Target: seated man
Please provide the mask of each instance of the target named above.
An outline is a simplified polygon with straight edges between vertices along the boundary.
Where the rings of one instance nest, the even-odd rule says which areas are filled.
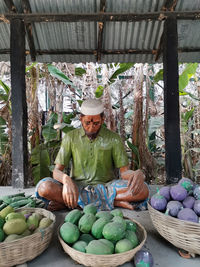
[[[101,101],[94,99],[88,99],[83,102],[81,106],[81,113],[80,120],[82,124],[82,128],[73,130],[67,133],[64,137],[59,151],[55,161],[55,167],[53,173],[53,178],[44,178],[36,185],[36,193],[37,197],[42,199],[48,203],[48,210],[54,210],[63,209],[67,207],[73,209],[78,206],[82,208],[87,204],[94,203],[99,210],[110,210],[115,207],[122,207],[133,210],[135,206],[133,202],[139,202],[148,198],[149,191],[147,186],[144,182],[144,175],[141,170],[131,171],[128,166],[128,158],[122,141],[119,135],[102,126],[104,121],[103,108]],[[68,165],[71,160],[72,165],[70,177],[63,171]],[[121,179],[116,179],[114,172],[117,167],[120,171]]]

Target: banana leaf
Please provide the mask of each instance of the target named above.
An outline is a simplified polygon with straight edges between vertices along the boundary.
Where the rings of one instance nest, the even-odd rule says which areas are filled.
[[[0,118],[0,153],[2,156],[5,152],[8,145],[8,135],[6,131],[7,127],[6,122],[1,116]]]
[[[57,133],[56,129],[53,128],[54,124],[57,123],[58,117],[59,116],[55,113],[52,113],[49,120],[47,121],[46,125],[44,125],[42,130],[42,134],[46,142],[48,142],[57,138]]]
[[[31,159],[31,163],[36,166],[33,166],[32,171],[34,179],[34,184],[36,185],[41,179],[45,177],[49,177],[50,175],[49,167],[50,163],[49,155],[47,149],[42,145],[38,145],[32,150]]]

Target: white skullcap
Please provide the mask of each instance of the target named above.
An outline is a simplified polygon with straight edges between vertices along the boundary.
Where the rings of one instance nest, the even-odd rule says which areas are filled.
[[[96,99],[88,99],[84,101],[83,102],[81,106],[81,113],[84,115],[96,115],[100,114],[104,111],[104,107],[101,101]]]

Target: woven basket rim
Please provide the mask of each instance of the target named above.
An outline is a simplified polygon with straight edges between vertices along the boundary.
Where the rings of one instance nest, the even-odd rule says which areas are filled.
[[[149,209],[151,214],[151,208],[153,211],[154,212],[160,215],[161,216],[162,216],[168,220],[169,220],[175,223],[180,224],[185,224],[193,226],[199,226],[200,228],[200,223],[197,223],[189,221],[179,219],[169,215],[167,215],[164,213],[153,208],[149,202],[148,203],[148,211]],[[150,205],[150,210],[149,208]]]
[[[132,249],[128,251],[120,253],[115,253],[107,255],[103,254],[98,255],[94,254],[87,253],[87,254],[83,252],[79,251],[78,251],[74,249],[66,243],[64,241],[61,237],[60,234],[60,228],[63,223],[60,225],[59,226],[57,231],[58,235],[59,241],[61,244],[61,240],[64,244],[64,245],[73,251],[75,252],[73,253],[78,253],[80,255],[86,256],[85,255],[89,256],[103,258],[107,259],[105,258],[110,259],[117,255],[126,256],[132,253],[133,250],[137,249],[137,247],[142,247],[144,244],[147,238],[147,233],[145,229],[140,223],[133,219],[125,216],[122,218],[127,219],[129,219],[134,222],[139,226],[140,230],[142,230],[144,237],[142,241],[141,241],[139,245]]]

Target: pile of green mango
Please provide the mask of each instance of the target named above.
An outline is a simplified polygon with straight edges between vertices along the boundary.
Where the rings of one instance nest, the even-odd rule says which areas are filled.
[[[115,209],[111,211],[101,211],[97,212],[96,205],[90,204],[85,206],[83,210],[75,209],[69,212],[65,217],[64,222],[59,229],[60,235],[64,242],[71,246],[73,248],[81,252],[86,253],[100,255],[119,253],[125,252],[130,250],[134,248],[139,245],[139,240],[137,234],[137,224],[131,220],[124,218],[122,211],[118,209]]]
[[[1,210],[0,219],[0,242],[7,242],[22,238],[30,235],[48,227],[52,222],[52,220],[36,212],[31,212],[24,210],[20,212],[15,211],[12,207],[8,206],[4,208],[3,213]]]

